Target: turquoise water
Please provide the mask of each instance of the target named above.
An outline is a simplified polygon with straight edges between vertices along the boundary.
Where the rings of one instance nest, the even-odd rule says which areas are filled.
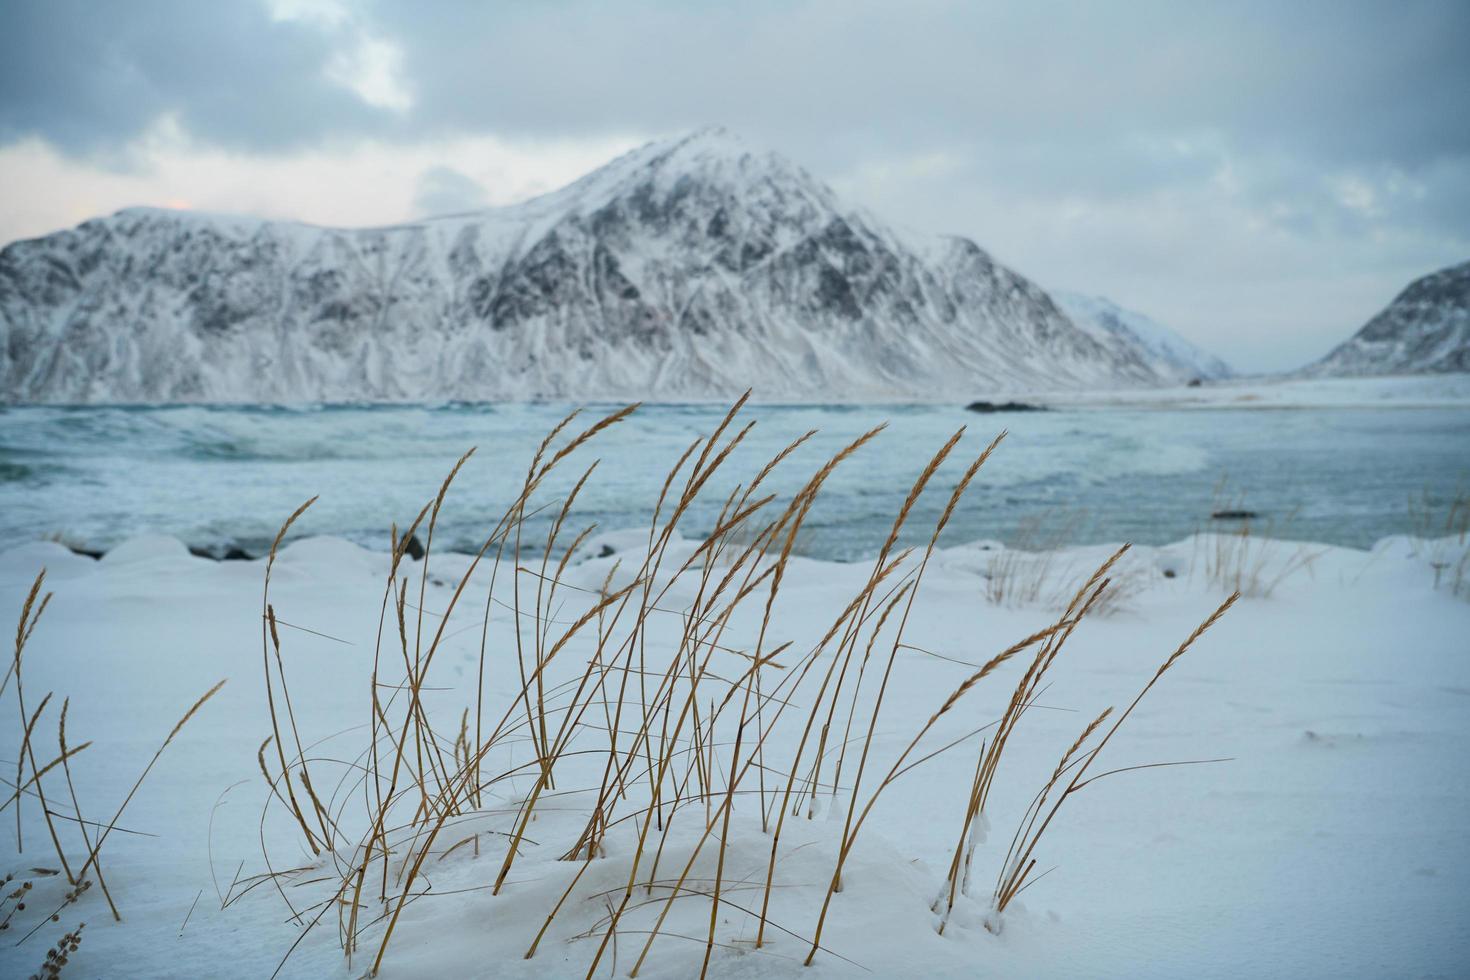
[[[874,553],[919,470],[957,427],[968,426],[967,438],[918,507],[913,535],[925,534],[963,465],[1003,427],[1011,433],[981,474],[946,536],[951,543],[987,537],[1029,546],[1126,540],[1159,545],[1212,526],[1211,512],[1225,505],[1259,511],[1256,529],[1279,536],[1364,547],[1386,535],[1416,531],[1411,497],[1441,503],[1470,486],[1470,409],[1086,410],[984,416],[937,406],[758,406],[743,415],[757,424],[686,520],[689,535],[709,530],[727,493],[794,437],[811,428],[820,432],[768,480],[769,491],[789,496],[830,454],[865,430],[887,420],[888,429],[834,474],[811,517],[802,549],[818,557],[854,559]],[[10,541],[58,534],[73,543],[103,550],[136,533],[163,531],[200,547],[263,549],[285,517],[307,496],[322,495],[301,528],[385,548],[390,521],[406,524],[433,494],[454,460],[471,445],[479,448],[452,490],[438,534],[441,542],[464,550],[478,545],[518,488],[536,443],[569,409],[562,405],[487,405],[328,407],[0,407],[0,532]],[[647,525],[663,476],[693,439],[713,430],[724,410],[708,406],[647,406],[576,454],[549,494],[561,491],[595,458],[602,461],[579,500],[578,519],[606,530]]]

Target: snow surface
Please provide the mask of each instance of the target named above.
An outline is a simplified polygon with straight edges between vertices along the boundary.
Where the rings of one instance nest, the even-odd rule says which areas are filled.
[[[727,399],[753,386],[759,400],[969,400],[1008,391],[1161,383],[1154,348],[1114,337],[1103,343],[1073,324],[1038,285],[1002,266],[967,238],[945,237],[915,243],[843,201],[802,169],[718,129],[633,151],[566,187],[523,204],[378,228],[349,229],[134,208],[0,251],[0,389],[6,402],[282,402],[553,398]]]
[[[804,972],[802,941],[783,934],[759,953],[746,943],[754,930],[731,911],[719,927],[736,948],[716,950],[712,976],[1312,977],[1463,976],[1470,965],[1469,889],[1470,604],[1435,587],[1432,565],[1464,544],[1392,538],[1367,552],[1289,543],[1262,544],[1275,564],[1309,553],[1313,560],[1266,598],[1245,598],[1168,674],[1104,755],[1112,766],[1230,756],[1231,762],[1121,774],[1086,790],[1048,833],[1041,863],[1054,867],[988,932],[984,903],[963,899],[943,937],[930,913],[974,763],[972,742],[913,771],[880,803],[843,879],[823,943],[833,951]],[[95,740],[72,767],[85,813],[105,820],[184,707],[223,676],[230,680],[169,748],[132,805],[106,849],[105,871],[125,921],[113,924],[96,889],[25,943],[13,941],[60,902],[61,883],[40,879],[0,949],[0,974],[21,975],[38,965],[47,945],[82,918],[87,930],[66,976],[269,977],[298,935],[282,897],[303,908],[326,898],[309,872],[254,889],[221,911],[219,893],[240,894],[238,879],[263,871],[262,834],[276,869],[330,864],[303,852],[289,827],[259,818],[267,794],[254,755],[269,728],[259,664],[261,562],[213,562],[190,557],[176,540],[133,540],[96,562],[38,542],[0,553],[0,590],[14,609],[42,565],[56,594],[26,653],[27,695],[70,696],[70,741]],[[1084,723],[1105,704],[1123,704],[1224,595],[1199,569],[1218,542],[1205,537],[1132,553],[1125,608],[1082,624],[1058,663],[1042,709],[1027,714],[998,776],[989,834],[975,852],[982,895],[1024,803]],[[520,955],[574,869],[552,853],[566,830],[552,807],[531,828],[532,843],[499,898],[483,890],[498,861],[461,847],[431,871],[436,894],[408,907],[382,976],[582,977],[596,941],[569,939],[606,912],[595,901],[575,900],[533,961]],[[386,557],[334,538],[294,540],[279,557],[272,594],[280,619],[318,632],[287,631],[284,648],[301,735],[324,755],[356,751],[352,727],[362,723]],[[911,643],[950,658],[977,661],[1053,619],[1051,604],[991,604],[982,597],[998,552],[982,542],[942,550],[912,616]],[[912,650],[901,652],[874,751],[888,759],[970,668]],[[795,559],[775,619],[783,639],[809,641],[868,574],[868,568]],[[795,823],[772,909],[780,924],[807,935],[837,827],[826,813]],[[471,613],[430,674],[435,708],[463,703],[472,684],[479,615]],[[996,716],[1017,675],[1013,665],[982,684],[931,736],[935,748]],[[285,964],[283,977],[362,976],[364,956],[345,966],[331,925],[310,933]],[[629,531],[592,542],[568,574],[570,584],[599,585],[615,562],[645,539]],[[667,939],[640,976],[693,977],[703,944]],[[34,800],[26,799],[25,854],[9,854],[4,871],[54,864]],[[443,610],[463,557],[431,558],[426,607]],[[752,876],[764,861],[758,828],[731,849],[729,879]],[[499,706],[514,660],[503,644],[493,644],[488,696]],[[1063,551],[1050,566],[1061,579],[1099,562],[1106,548]],[[586,893],[619,887],[619,844],[594,869]],[[703,904],[672,929],[700,936]],[[6,724],[0,754],[15,757],[19,726]],[[54,714],[47,714],[37,739],[54,746]],[[757,624],[748,615],[731,627],[743,643]],[[628,972],[630,935],[619,955],[618,976]],[[668,603],[676,612],[693,598],[677,591]]]
[[[1052,291],[1052,297],[1073,322],[1101,343],[1122,349],[1144,351],[1147,361],[1161,377],[1174,384],[1186,384],[1194,379],[1209,380],[1229,377],[1233,372],[1225,362],[1201,349],[1171,329],[1140,313],[1125,309],[1105,298],[1065,292]]]

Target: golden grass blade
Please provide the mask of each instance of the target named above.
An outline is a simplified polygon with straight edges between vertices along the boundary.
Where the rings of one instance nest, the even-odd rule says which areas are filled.
[[[107,838],[116,826],[126,808],[167,747],[195,714],[224,686],[227,681],[223,678],[193,703],[171,730],[140,775],[107,825],[98,836],[96,843],[90,850],[87,859],[78,872],[78,877],[84,876],[89,868],[95,864],[101,849]]]

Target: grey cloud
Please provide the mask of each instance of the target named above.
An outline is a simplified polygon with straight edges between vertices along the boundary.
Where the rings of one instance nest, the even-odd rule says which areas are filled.
[[[536,135],[675,131],[717,121],[830,166],[875,143],[888,150],[977,137],[1085,150],[1091,141],[1123,136],[1218,131],[1236,148],[1288,149],[1337,164],[1384,163],[1408,169],[1470,152],[1470,126],[1463,125],[1470,71],[1470,6],[1458,1],[1171,4],[1167,3],[883,4],[830,0],[713,5],[478,2],[363,3],[353,21],[400,46],[418,104],[405,118],[372,108],[325,78],[324,68],[348,38],[340,26],[272,21],[262,0],[143,0],[128,4],[29,0],[0,8],[0,131],[11,137],[32,131],[72,150],[138,133],[161,111],[179,111],[191,135],[228,145],[269,149],[349,135],[393,136],[480,131]]]
[[[174,114],[188,135],[206,143],[247,150],[276,150],[383,125],[383,114],[325,78],[324,69],[333,51],[330,39],[304,24],[273,21],[259,0],[212,0],[208,3],[143,0],[126,3],[92,3],[75,0],[23,0],[0,9],[0,143],[37,135],[71,153],[93,155],[120,149],[165,115]]]
[[[877,141],[911,143],[985,134],[1027,140],[1211,128],[1266,145],[1285,145],[1343,158],[1373,158],[1408,166],[1437,156],[1470,152],[1470,127],[1447,125],[1461,114],[1470,77],[1470,8],[1461,3],[1133,4],[863,4],[837,0],[709,6],[556,4],[548,7],[472,4],[384,5],[374,8],[374,21],[404,46],[408,71],[423,94],[422,125],[489,126],[534,132],[601,127],[677,130],[716,120],[783,144]]]
[[[449,167],[439,166],[424,171],[418,179],[413,205],[420,215],[439,215],[473,210],[485,207],[488,203],[488,196],[484,187],[470,177]]]

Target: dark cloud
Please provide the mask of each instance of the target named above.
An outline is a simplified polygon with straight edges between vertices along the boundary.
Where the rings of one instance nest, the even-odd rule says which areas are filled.
[[[1449,168],[1470,178],[1470,4],[1459,2],[1160,3],[925,4],[883,5],[837,0],[719,5],[458,2],[357,4],[339,21],[274,19],[263,0],[147,0],[126,4],[33,0],[5,5],[0,19],[0,141],[36,134],[75,154],[119,147],[169,113],[192,139],[233,148],[278,151],[355,135],[403,139],[483,132],[532,137],[674,132],[717,121],[784,150],[831,177],[867,160],[938,151],[969,155],[992,181],[1059,194],[1147,193],[1172,182],[1208,180],[1229,166],[1233,179],[1282,187],[1300,212],[1301,186],[1340,170],[1415,175]],[[328,76],[330,66],[366,35],[395,45],[415,101],[407,113],[376,108]],[[1470,228],[1463,194],[1452,194],[1434,218]]]
[[[75,0],[21,0],[0,5],[0,143],[37,135],[72,154],[93,155],[119,149],[166,116],[173,115],[188,135],[203,142],[236,149],[272,151],[382,126],[387,114],[364,104],[355,94],[327,80],[325,69],[334,53],[333,39],[305,24],[273,20],[259,0],[212,0],[206,3],[148,0],[122,3]]]
[[[1375,162],[1410,168],[1470,152],[1466,105],[1470,90],[1470,3],[1444,2],[1173,3],[867,4],[844,0],[716,5],[478,2],[362,3],[346,23],[273,19],[263,0],[141,0],[129,3],[25,0],[5,4],[0,15],[0,124],[9,136],[35,132],[73,150],[134,135],[162,112],[177,112],[195,137],[263,150],[340,136],[481,131],[543,135],[680,130],[717,120],[761,138],[844,154],[873,143],[886,149],[982,136],[1042,145],[1059,140],[1081,153],[1095,140],[1213,130],[1241,146],[1283,149],[1341,163]],[[407,118],[373,108],[326,76],[326,67],[359,30],[397,44],[417,99]]]
[[[422,93],[420,121],[435,127],[488,126],[537,132],[599,128],[681,129],[716,120],[787,143],[824,145],[836,134],[846,143],[922,143],[980,134],[1031,141],[1068,134],[1076,145],[1126,132],[1151,133],[1212,129],[1264,146],[1297,148],[1342,159],[1370,159],[1410,166],[1443,155],[1470,152],[1470,127],[1447,124],[1463,116],[1470,75],[1470,6],[1461,2],[1409,3],[1030,4],[865,4],[844,0],[708,5],[379,4],[371,19],[404,45],[407,71]]]

